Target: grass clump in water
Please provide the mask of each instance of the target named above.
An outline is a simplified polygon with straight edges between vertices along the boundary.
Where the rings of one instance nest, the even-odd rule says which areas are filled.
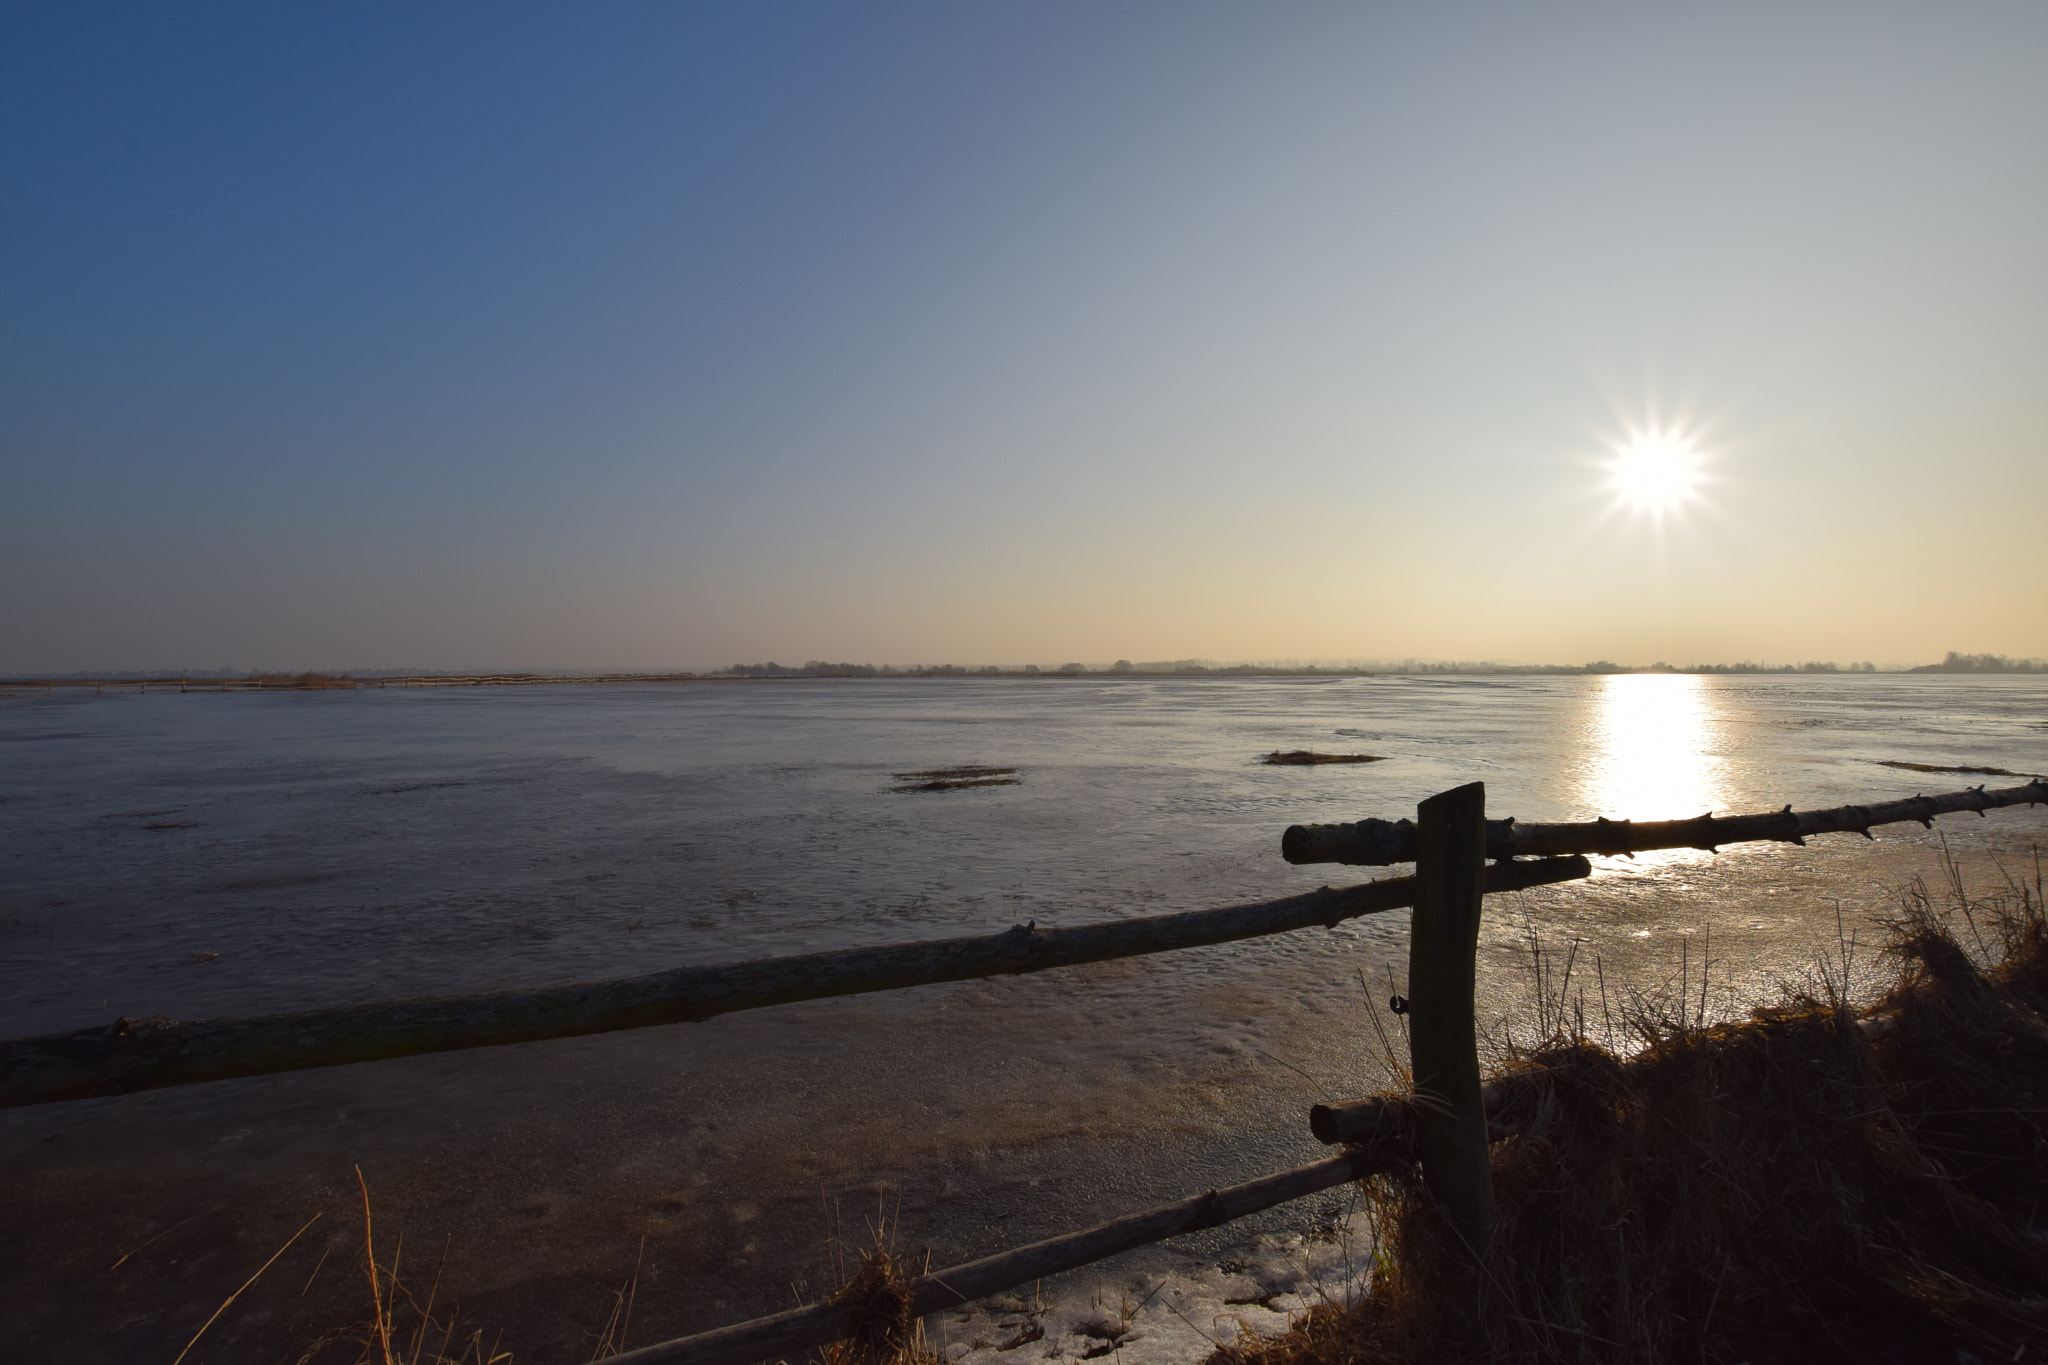
[[[1385,761],[1385,757],[1367,754],[1329,754],[1306,750],[1291,751],[1274,751],[1264,756],[1260,762],[1269,765],[1294,766],[1309,766],[1331,764],[1359,764]]]
[[[1995,766],[1939,765],[1899,760],[1878,760],[1879,766],[1923,773],[1947,773],[2017,777],[2030,775]]]
[[[892,775],[902,784],[890,788],[894,792],[929,792],[978,787],[1019,784],[1018,769],[1010,767],[964,766],[962,767],[896,773]]]

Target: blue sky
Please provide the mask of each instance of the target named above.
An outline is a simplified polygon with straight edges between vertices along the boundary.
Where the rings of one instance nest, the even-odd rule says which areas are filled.
[[[1935,658],[1946,648],[2048,655],[2048,578],[2029,567],[2048,501],[2048,22],[2039,6],[586,5],[11,4],[0,18],[0,669],[257,666],[692,667],[755,659],[1006,662],[1204,657]],[[1697,495],[1658,517],[1616,507],[1605,461],[1652,427],[1692,447]]]

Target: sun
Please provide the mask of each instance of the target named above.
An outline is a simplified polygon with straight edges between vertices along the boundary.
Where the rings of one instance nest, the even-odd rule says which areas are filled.
[[[1691,499],[1699,482],[1699,460],[1691,444],[1682,438],[1660,432],[1636,437],[1619,449],[1609,467],[1614,489],[1622,502],[1645,512],[1662,513],[1675,510]]]

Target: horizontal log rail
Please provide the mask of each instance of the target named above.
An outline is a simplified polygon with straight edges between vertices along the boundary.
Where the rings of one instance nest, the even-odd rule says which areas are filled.
[[[1720,817],[1710,814],[1669,821],[1596,820],[1592,822],[1523,824],[1512,819],[1487,821],[1486,854],[1493,859],[1579,855],[1620,855],[1666,849],[1689,848],[1717,852],[1722,845],[1773,840],[1801,845],[1808,836],[1826,833],[1868,833],[1875,826],[1916,821],[1929,827],[1937,815],[2048,802],[2048,780],[2037,777],[2025,785],[1988,791],[1983,786],[1941,795],[1796,812],[1789,805],[1777,812]],[[1409,820],[1368,819],[1350,823],[1290,826],[1283,834],[1282,855],[1293,864],[1333,863],[1374,866],[1413,862],[1417,856],[1416,826]]]
[[[1014,974],[1255,938],[1413,906],[1416,880],[1403,877],[1310,892],[1267,902],[1058,929],[1021,925],[999,934],[840,950],[733,964],[680,968],[635,978],[541,989],[398,1001],[247,1018],[178,1022],[163,1018],[118,1021],[112,1026],[0,1042],[0,1107],[22,1106],[282,1072],[702,1020],[726,1013],[799,1001]],[[1583,858],[1560,858],[1489,867],[1485,891],[1509,891],[1588,876],[1591,867]]]
[[[1133,1248],[1220,1225],[1276,1205],[1375,1174],[1384,1167],[1375,1154],[1359,1150],[1131,1215],[1087,1230],[1064,1235],[921,1276],[908,1285],[912,1320],[1106,1258]],[[598,1365],[741,1365],[782,1358],[844,1338],[860,1306],[837,1300],[829,1301],[604,1358]]]

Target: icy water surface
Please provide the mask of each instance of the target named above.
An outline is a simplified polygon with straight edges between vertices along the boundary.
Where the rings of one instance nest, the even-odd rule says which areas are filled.
[[[1480,778],[1495,816],[1653,818],[1878,799],[2010,779],[1902,772],[1882,760],[2048,771],[2048,680],[1884,676],[1722,678],[1641,675],[1583,679],[927,680],[26,698],[0,700],[0,1031],[32,1034],[157,1013],[190,1018],[613,976],[676,965],[1251,901],[1384,873],[1282,863],[1279,834],[1291,822],[1406,815],[1429,793]],[[0,1293],[52,1358],[119,1359],[185,1335],[312,1211],[327,1209],[338,1239],[359,1163],[408,1235],[449,1240],[464,1302],[526,1343],[521,1359],[585,1357],[606,1296],[645,1255],[636,1343],[788,1304],[794,1283],[815,1288],[835,1206],[849,1223],[884,1208],[942,1261],[982,1253],[1315,1156],[1302,1108],[1382,1084],[1369,1016],[1405,968],[1405,914],[1324,931],[1053,973],[736,1015],[701,1024],[0,1113],[0,1149],[15,1177]],[[1615,860],[1589,882],[1489,901],[1481,996],[1495,1026],[1516,1007],[1528,934],[1600,959],[1609,983],[1650,987],[1709,961],[1712,1009],[1735,1014],[1840,941],[1904,879],[1931,869],[1933,834],[1901,825],[1880,837]],[[345,1317],[343,1285],[222,1323],[219,1340],[276,1355]],[[1966,856],[2023,855],[2048,813],[2024,810],[1940,822]],[[972,764],[1017,768],[1017,785],[911,793],[895,775]],[[1300,748],[1385,755],[1379,764],[1262,767],[1263,752]],[[113,1277],[100,1268],[159,1232],[163,1239]],[[1162,1256],[1213,1254],[1218,1234]]]
[[[1986,780],[1888,770],[1878,759],[2048,770],[2042,683],[1932,678],[1730,679],[1640,675],[1597,679],[1401,679],[1145,682],[880,682],[31,698],[0,703],[0,812],[6,849],[0,1030],[31,1033],[156,1012],[191,1017],[560,980],[1006,926],[1029,919],[1058,924],[1281,895],[1348,875],[1336,868],[1289,868],[1277,858],[1279,832],[1290,822],[1409,814],[1420,797],[1467,780],[1487,781],[1491,813],[1529,819],[1672,816],[1905,795]],[[1016,786],[901,794],[893,774],[971,764],[1019,768]],[[1257,765],[1262,752],[1293,748],[1385,754],[1386,763],[1301,769]]]

